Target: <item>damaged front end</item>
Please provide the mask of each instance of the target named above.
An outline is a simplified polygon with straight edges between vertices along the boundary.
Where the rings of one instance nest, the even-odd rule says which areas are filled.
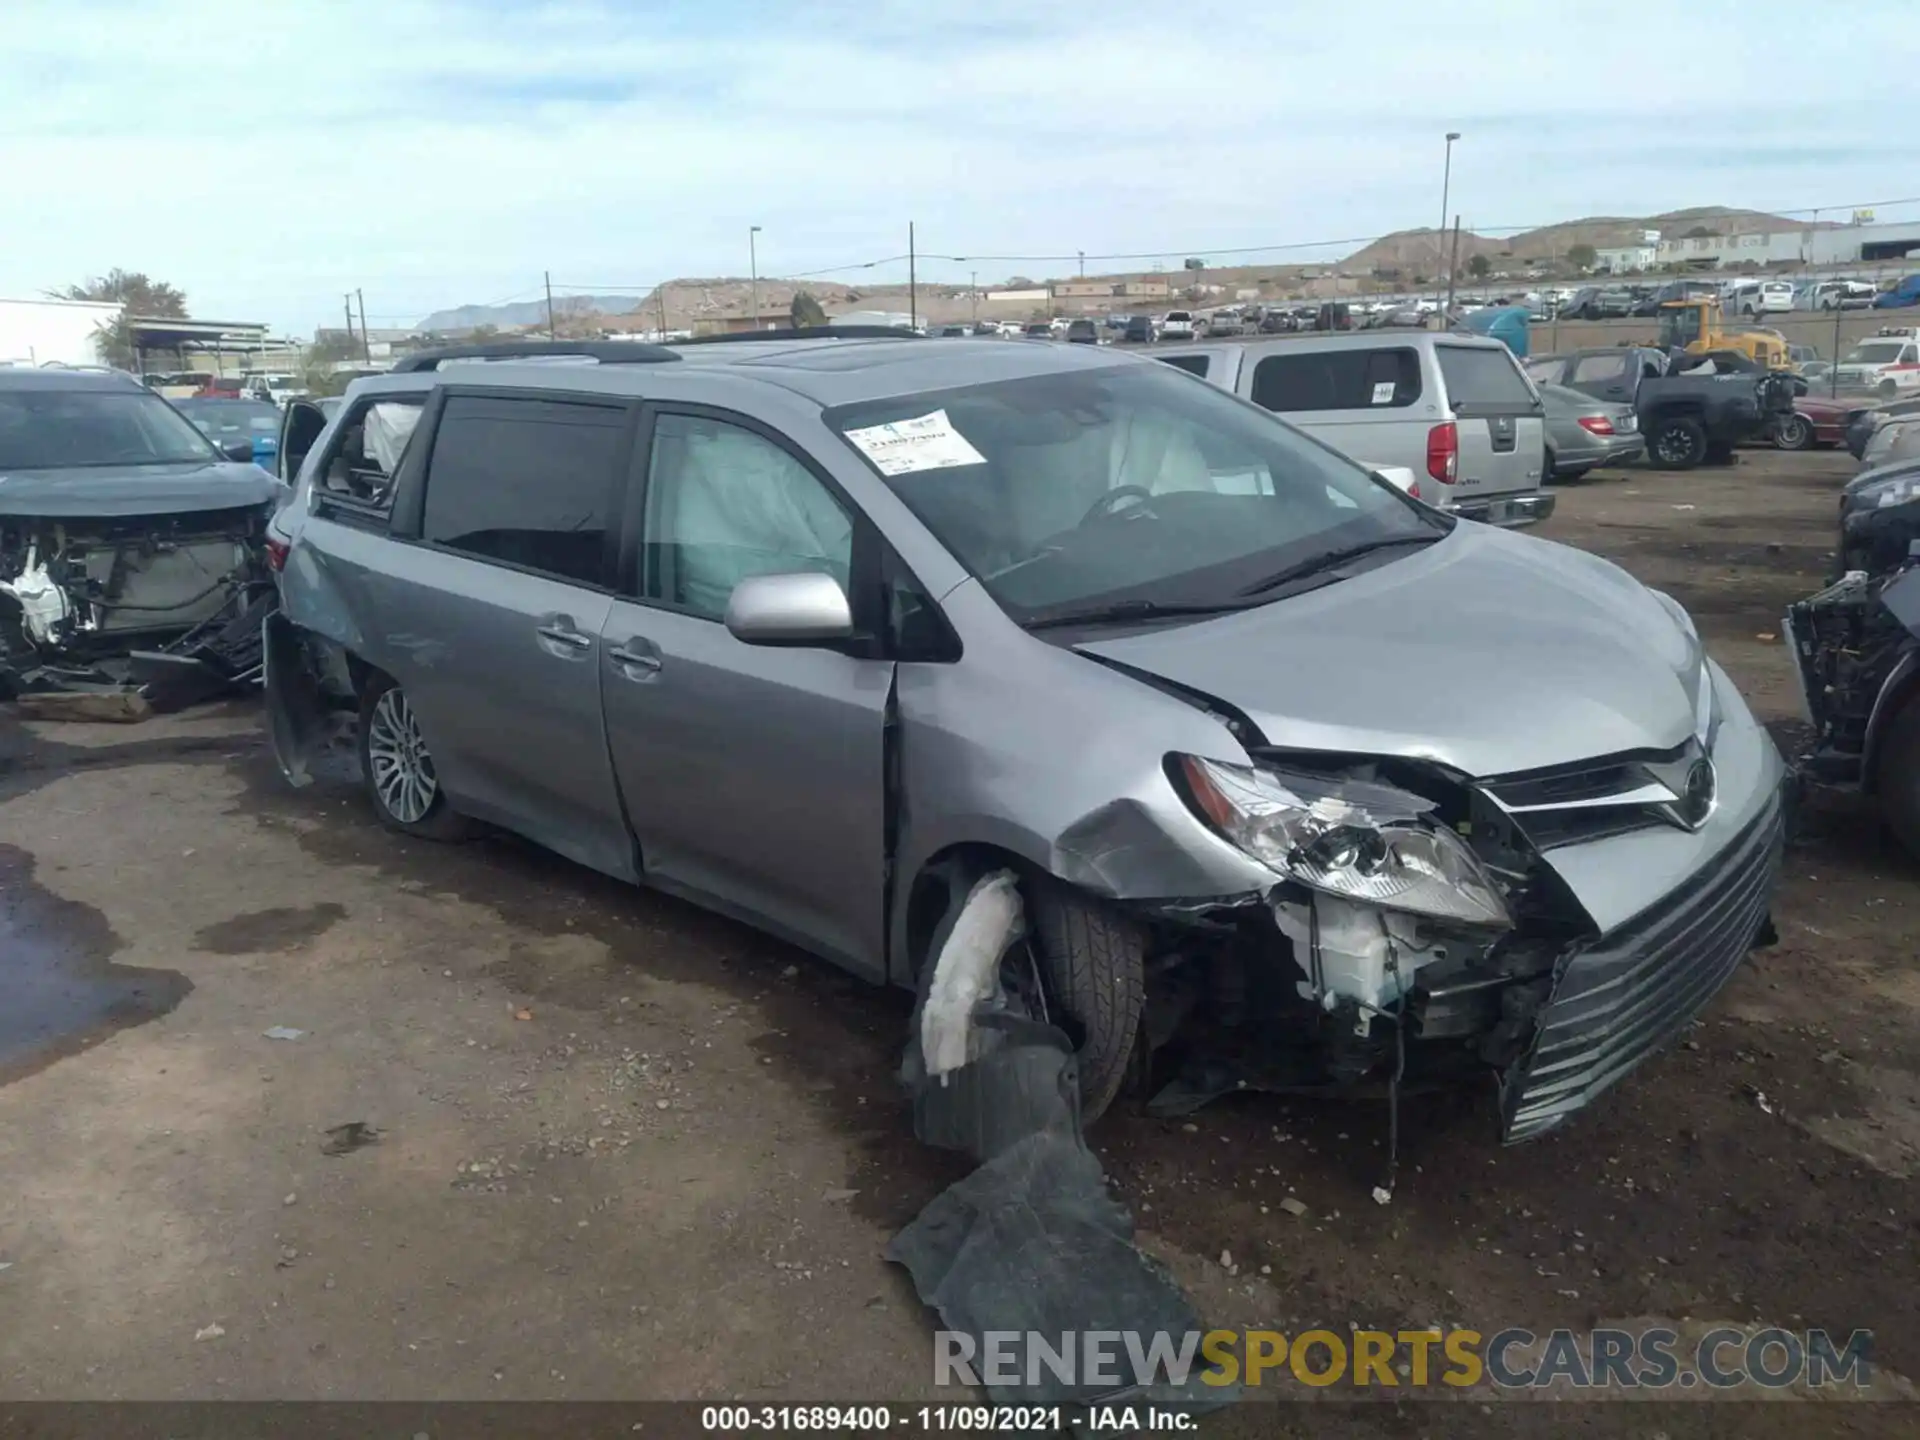
[[[1811,783],[1873,795],[1882,802],[1890,827],[1910,851],[1920,855],[1920,655],[1920,475],[1898,475],[1849,493],[1843,503],[1840,560],[1846,571],[1825,589],[1789,607],[1783,626],[1793,652],[1804,714],[1814,732],[1801,769]]]
[[[1181,1114],[1236,1088],[1345,1095],[1465,1082],[1491,1073],[1498,1081],[1504,1139],[1527,1140],[1552,1129],[1678,1035],[1762,936],[1780,849],[1780,809],[1775,801],[1710,864],[1652,908],[1603,934],[1546,857],[1558,847],[1705,819],[1687,812],[1689,776],[1700,806],[1698,742],[1678,752],[1482,782],[1405,759],[1323,762],[1258,751],[1251,767],[1174,756],[1168,771],[1195,810],[1219,833],[1282,877],[1266,895],[1150,908],[1162,941],[1147,1009],[1150,1041],[1162,1047],[1175,1073],[1149,1103],[1157,1114]]]
[[[76,516],[0,514],[0,660],[10,694],[135,689],[182,703],[222,688],[257,680],[260,667],[259,620],[272,603],[273,589],[262,546],[266,508],[258,503],[204,511]]]

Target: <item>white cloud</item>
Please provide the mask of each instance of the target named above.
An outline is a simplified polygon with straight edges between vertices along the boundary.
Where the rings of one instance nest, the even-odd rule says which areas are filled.
[[[1481,228],[1708,203],[1789,208],[1893,199],[1919,187],[1903,176],[1896,118],[1910,101],[1916,48],[1907,5],[1862,3],[1831,24],[1787,3],[1673,6],[1644,21],[1614,7],[1459,4],[1382,0],[1331,18],[1324,7],[1112,0],[1104,6],[924,3],[459,4],[449,0],[339,0],[324,6],[208,12],[148,5],[11,0],[0,68],[0,158],[12,222],[0,254],[0,294],[31,293],[121,264],[179,283],[198,313],[304,328],[337,316],[342,291],[364,287],[369,313],[399,321],[447,304],[537,292],[544,269],[563,283],[640,285],[668,275],[745,270],[746,225],[760,223],[762,268],[784,274],[899,253],[911,217],[926,250],[981,255],[1194,251],[1372,235],[1438,219],[1441,132],[1457,127],[1452,207]],[[1064,272],[1070,265],[986,261],[982,271]],[[927,272],[952,278],[973,267],[933,263]]]

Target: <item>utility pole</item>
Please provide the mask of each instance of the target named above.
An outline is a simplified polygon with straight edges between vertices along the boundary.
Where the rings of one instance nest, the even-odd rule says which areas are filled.
[[[1836,295],[1834,309],[1833,360],[1829,371],[1830,383],[1830,398],[1837,398],[1837,387],[1838,365],[1840,357],[1843,309]]]
[[[977,325],[979,295],[977,281],[977,271],[970,271],[971,320]]]
[[[1084,280],[1085,274],[1085,252],[1082,250],[1078,252],[1078,277]]]
[[[358,302],[362,344],[364,358],[370,366],[371,361],[370,336],[364,305],[364,296],[362,290],[356,289],[355,296]]]
[[[1445,132],[1445,157],[1443,175],[1442,223],[1436,238],[1442,251],[1441,260],[1447,259],[1444,253],[1449,205],[1451,146],[1461,138],[1460,132]],[[1450,309],[1453,277],[1451,264],[1448,268],[1448,292]]]
[[[546,305],[548,317],[549,338],[552,342],[557,338],[556,333],[554,309],[550,275],[550,271],[543,272],[546,295]]]
[[[749,229],[751,316],[750,329],[757,330],[761,328],[759,295],[757,273],[757,254],[755,238],[763,227],[753,224]]]
[[[914,222],[909,222],[909,278],[910,324],[911,328],[918,330],[917,304],[916,249]]]
[[[655,287],[659,311],[659,318],[660,338],[664,341],[667,334],[667,307],[665,287],[665,281]]]
[[[1456,272],[1460,230],[1460,217],[1456,215],[1454,219],[1450,252],[1448,259],[1448,275],[1445,310],[1443,314],[1443,324],[1450,324],[1455,298],[1455,276]]]
[[[345,310],[347,347],[350,355],[353,344],[354,336],[353,295],[349,293],[343,296]]]

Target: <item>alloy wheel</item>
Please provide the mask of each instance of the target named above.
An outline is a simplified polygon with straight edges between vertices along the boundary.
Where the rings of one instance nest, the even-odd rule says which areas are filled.
[[[373,708],[368,727],[367,750],[373,785],[381,803],[394,818],[404,824],[416,824],[425,818],[437,797],[437,779],[433,763],[416,718],[403,691],[396,686],[381,694]]]

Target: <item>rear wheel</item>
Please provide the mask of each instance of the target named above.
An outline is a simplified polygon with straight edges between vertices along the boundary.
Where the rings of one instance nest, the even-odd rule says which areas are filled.
[[[1875,788],[1889,829],[1907,852],[1920,860],[1920,692],[1911,692],[1888,723],[1876,763]]]
[[[1667,470],[1682,470],[1695,468],[1706,459],[1708,448],[1707,434],[1701,422],[1695,416],[1671,416],[1657,422],[1648,441],[1648,458],[1655,468]]]
[[[1774,441],[1777,448],[1790,451],[1801,451],[1811,448],[1814,438],[1812,425],[1805,416],[1794,414],[1782,419],[1775,427]]]
[[[377,818],[386,827],[409,835],[438,840],[458,840],[468,833],[467,821],[450,807],[439,784],[432,757],[406,692],[390,677],[375,674],[361,692],[359,756],[366,789]]]

